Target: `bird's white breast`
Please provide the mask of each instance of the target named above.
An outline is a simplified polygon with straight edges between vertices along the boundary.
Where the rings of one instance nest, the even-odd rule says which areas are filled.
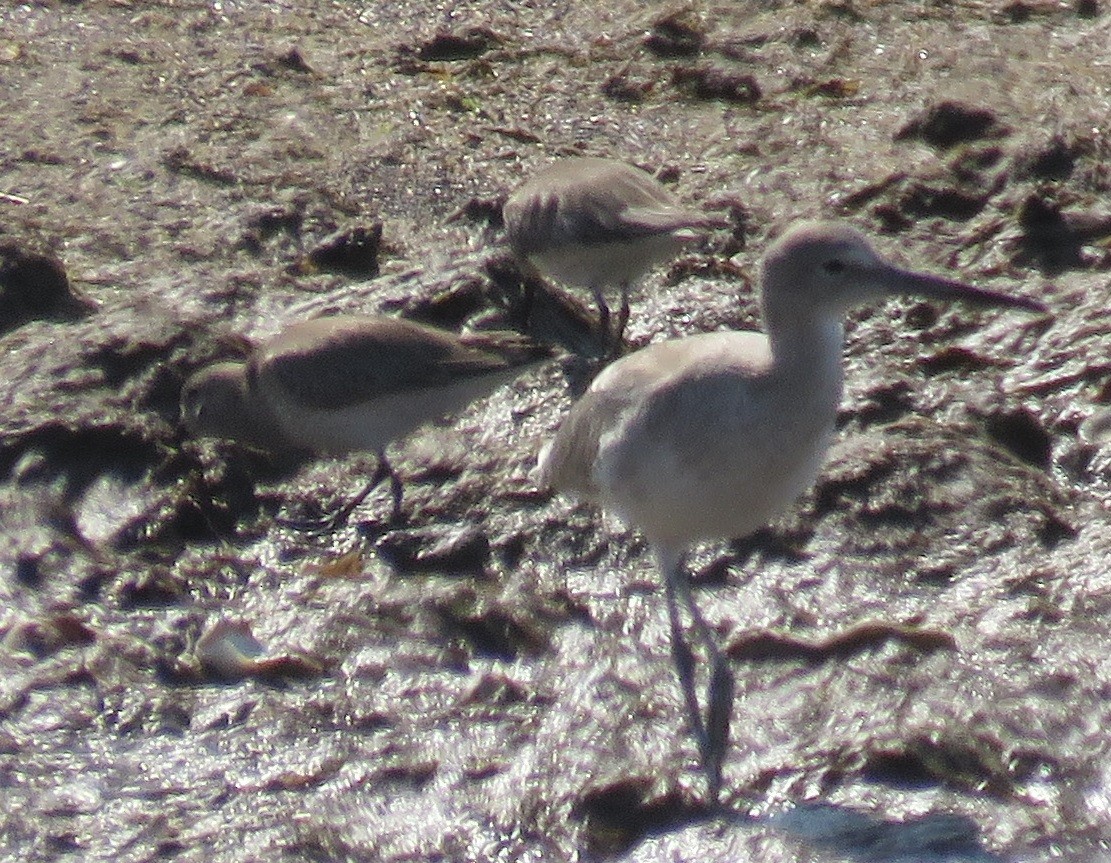
[[[650,376],[643,367],[651,357],[641,359],[643,398],[623,412],[599,438],[593,476],[603,502],[657,543],[685,545],[697,540],[735,538],[751,533],[789,506],[816,478],[831,439],[841,387],[839,362],[833,365],[837,373],[794,380],[773,371],[767,339],[756,333],[719,333],[668,343],[681,353],[675,375]],[[621,376],[636,384],[635,367],[601,384],[609,386],[621,385]]]

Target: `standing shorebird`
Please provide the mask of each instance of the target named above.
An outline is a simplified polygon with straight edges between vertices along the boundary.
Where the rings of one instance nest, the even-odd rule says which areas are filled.
[[[658,265],[675,256],[704,229],[719,223],[702,213],[685,208],[664,186],[643,170],[613,159],[578,157],[558,161],[516,188],[502,208],[508,239],[516,255],[559,281],[591,289],[598,306],[603,347],[611,354],[619,354],[629,314],[629,287]],[[620,289],[621,305],[616,324],[611,333],[611,312],[604,292],[614,288]]]
[[[377,468],[368,486],[317,527],[327,530],[341,525],[380,482],[389,478],[393,497],[392,521],[400,519],[402,485],[385,454],[386,447],[426,423],[458,410],[522,373],[524,366],[548,356],[547,349],[513,332],[475,332],[459,336],[403,319],[373,315],[342,315],[319,318],[291,325],[255,348],[246,362],[219,363],[199,371],[186,382],[181,395],[181,415],[186,429],[194,435],[230,438],[272,451],[304,450],[335,455],[368,450],[378,456]]]
[[[842,392],[843,315],[851,306],[894,295],[909,294],[1045,312],[1043,304],[900,268],[881,258],[855,229],[836,223],[807,223],[789,229],[767,252],[762,262],[762,312],[767,333],[720,331],[653,344],[608,366],[571,410],[540,458],[541,479],[553,489],[599,504],[642,531],[653,547],[665,581],[673,657],[713,803],[719,796],[733,694],[733,672],[693,599],[681,559],[695,541],[746,537],[782,511],[815,481],[830,441]],[[706,714],[702,714],[695,688],[694,658],[680,622],[680,601],[710,661]]]

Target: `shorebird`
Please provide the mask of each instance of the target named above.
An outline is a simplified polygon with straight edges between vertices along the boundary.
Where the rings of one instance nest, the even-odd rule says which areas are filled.
[[[767,250],[761,265],[762,313],[767,333],[727,331],[703,334],[652,344],[607,366],[573,407],[540,455],[540,480],[551,488],[602,506],[644,533],[654,551],[665,582],[673,658],[713,803],[719,798],[734,686],[732,670],[694,600],[681,564],[688,548],[696,541],[739,538],[749,535],[786,508],[815,481],[832,436],[842,389],[843,315],[852,306],[894,295],[908,294],[1044,312],[1042,303],[976,288],[949,279],[901,269],[878,255],[859,232],[840,223],[820,222],[794,226]],[[684,606],[710,663],[704,717],[695,690],[694,654],[683,632],[679,605]]]
[[[230,438],[270,451],[304,450],[335,455],[367,450],[377,455],[377,467],[368,486],[318,526],[325,530],[339,526],[382,480],[389,479],[393,498],[392,522],[401,518],[402,483],[385,455],[386,447],[426,423],[457,411],[472,401],[485,396],[523,371],[523,367],[547,356],[547,349],[514,332],[478,332],[456,335],[403,319],[373,315],[338,315],[293,324],[256,347],[245,362],[223,362],[198,371],[186,382],[180,397],[183,424],[192,435]]]
[[[514,190],[503,207],[503,217],[509,242],[518,258],[528,261],[543,273],[565,283],[590,288],[597,304],[603,346],[612,354],[619,353],[629,315],[629,287],[656,266],[673,257],[702,230],[720,222],[684,206],[648,172],[616,160],[590,157],[565,158],[542,170]],[[611,333],[611,312],[604,292],[614,288],[620,289],[621,305],[615,328]]]

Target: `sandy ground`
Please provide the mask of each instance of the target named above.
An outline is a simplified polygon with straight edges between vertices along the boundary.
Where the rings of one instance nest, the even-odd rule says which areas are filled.
[[[1105,860],[1109,852],[1111,464],[1098,420],[1111,398],[1111,11],[1101,2],[536,3],[367,4],[89,0],[0,7],[0,215],[0,789],[0,858],[15,860],[754,860]],[[587,338],[571,304],[522,281],[497,245],[501,196],[534,169],[573,152],[620,157],[656,172],[683,199],[729,221],[646,283],[634,303],[631,335],[637,343],[728,326],[757,327],[754,268],[767,239],[797,217],[847,218],[900,261],[1046,301],[1052,319],[899,301],[851,315],[840,438],[817,489],[755,539],[698,549],[690,563],[700,603],[722,637],[739,682],[722,812],[708,811],[670,662],[662,592],[642,539],[611,520],[534,490],[530,465],[583,382],[583,362],[564,357],[397,449],[409,524],[390,530],[384,493],[371,498],[348,527],[325,539],[294,533],[275,520],[325,507],[356,488],[371,460],[279,460],[227,443],[188,441],[177,424],[177,393],[189,372],[299,318],[341,310],[398,312],[449,327],[505,325],[571,343]],[[221,681],[196,658],[201,636],[228,623],[246,626],[266,658],[257,677]]]

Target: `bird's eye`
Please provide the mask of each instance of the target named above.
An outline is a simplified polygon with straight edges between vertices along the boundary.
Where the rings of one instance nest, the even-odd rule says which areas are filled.
[[[831,259],[823,263],[822,267],[825,272],[832,275],[836,275],[842,273],[845,268],[844,262],[838,259]]]

